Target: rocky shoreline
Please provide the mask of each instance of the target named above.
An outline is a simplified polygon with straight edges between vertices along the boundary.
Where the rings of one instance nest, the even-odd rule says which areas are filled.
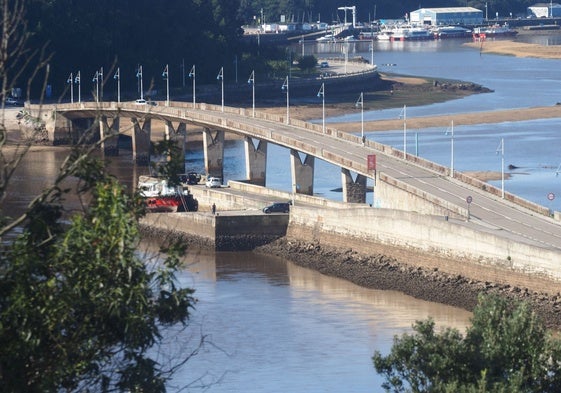
[[[542,319],[547,327],[557,330],[561,330],[561,293],[551,294],[533,291],[527,288],[477,280],[456,274],[452,275],[440,271],[436,268],[428,269],[403,263],[390,256],[380,254],[372,255],[361,254],[351,249],[330,248],[319,244],[283,238],[258,248],[254,252],[278,256],[292,261],[300,266],[312,269],[326,275],[344,279],[363,287],[384,290],[396,290],[419,299],[445,304],[472,311],[477,302],[477,297],[479,293],[496,294],[509,299],[530,302],[534,310]]]

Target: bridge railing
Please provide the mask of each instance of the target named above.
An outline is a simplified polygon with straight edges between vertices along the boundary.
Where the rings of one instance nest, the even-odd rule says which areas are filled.
[[[89,102],[54,104],[38,106],[30,105],[25,106],[33,109],[50,110],[67,112],[74,110],[95,110],[99,111],[132,110],[145,113],[191,120],[197,122],[216,124],[225,128],[241,130],[254,137],[261,137],[278,142],[286,146],[291,146],[302,151],[338,164],[363,175],[371,176],[367,169],[366,163],[362,164],[352,162],[339,155],[327,152],[312,145],[293,138],[283,136],[277,133],[272,129],[266,130],[261,127],[253,126],[245,122],[224,119],[219,113],[229,113],[248,118],[252,117],[252,109],[238,108],[202,103],[196,103],[194,112],[192,103],[184,102],[173,102],[173,106],[166,107],[163,101],[154,105],[138,105],[133,102]],[[322,125],[291,118],[287,121],[286,116],[256,111],[255,118],[281,124],[293,126],[320,134],[324,132]],[[502,198],[502,190],[490,184],[454,170],[453,178],[464,183]],[[450,176],[450,168],[411,154],[406,154],[405,161],[432,171],[443,176]],[[505,191],[503,199],[542,215],[551,216],[548,208],[527,200],[511,193]],[[389,156],[404,159],[404,152],[395,148],[370,140],[366,139],[364,145]],[[362,144],[361,138],[357,135],[326,126],[325,133],[333,137],[357,144]]]

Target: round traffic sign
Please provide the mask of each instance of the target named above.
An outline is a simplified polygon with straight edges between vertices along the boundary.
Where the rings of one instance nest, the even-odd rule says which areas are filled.
[[[472,200],[472,196],[468,196],[466,197],[466,201],[469,205],[471,203],[473,199]]]
[[[547,196],[548,200],[550,200],[551,201],[555,199],[555,194],[552,192],[550,192],[550,194],[549,192]]]

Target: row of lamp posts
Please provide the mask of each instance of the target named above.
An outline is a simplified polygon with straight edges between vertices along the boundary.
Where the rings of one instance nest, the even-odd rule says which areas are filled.
[[[96,103],[103,99],[103,66],[94,73],[92,81],[96,83]],[[71,102],[74,103],[74,94],[73,85],[78,84],[78,102],[81,102],[81,73],[79,70],[76,74],[70,73],[67,81],[71,86]],[[501,155],[501,195],[504,199],[504,138],[502,138],[495,152]],[[403,155],[405,160],[407,153],[407,127],[406,106],[405,104],[398,118],[403,118]],[[290,124],[290,106],[289,83],[289,75],[283,81],[282,90],[286,91],[286,123]],[[454,174],[454,126],[452,121],[450,126],[445,133],[446,135],[451,134],[451,152],[450,173],[453,178]],[[361,140],[363,144],[365,140],[364,131],[364,95],[362,91],[354,107],[361,107]],[[325,133],[325,83],[322,83],[316,97],[322,97],[322,132]],[[252,117],[255,117],[255,71],[253,70],[250,75],[248,80],[248,84],[252,85]],[[166,106],[169,106],[170,99],[169,92],[169,66],[166,65],[162,74],[162,78],[166,80]],[[221,67],[216,79],[221,81],[221,110],[224,111],[224,68]],[[194,64],[188,75],[192,79],[193,87],[193,107],[196,107],[196,69]],[[143,99],[143,88],[142,65],[139,65],[136,76],[139,80],[140,88],[140,99]],[[113,78],[117,81],[118,90],[117,97],[119,103],[120,101],[120,68],[117,68]],[[561,164],[556,173],[557,175],[561,169]]]

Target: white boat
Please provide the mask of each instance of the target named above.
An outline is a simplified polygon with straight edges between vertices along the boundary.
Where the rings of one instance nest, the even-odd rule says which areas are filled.
[[[439,26],[433,30],[435,38],[443,39],[448,38],[459,38],[470,37],[472,36],[472,32],[470,29],[460,26]]]
[[[144,200],[146,207],[149,212],[166,212],[189,211],[194,211],[198,210],[198,203],[185,186],[171,187],[166,179],[150,176],[139,176],[138,186],[139,194]]]
[[[507,23],[506,25],[495,25],[483,27],[478,27],[474,28],[473,33],[473,38],[478,39],[483,39],[489,37],[512,36],[518,34],[517,30],[510,28]]]
[[[320,37],[315,40],[318,42],[334,42],[335,40],[335,38],[333,34],[327,34],[327,35]]]
[[[408,25],[398,27],[394,30],[391,40],[396,41],[425,40],[434,39],[434,35],[427,28],[419,26],[406,26]]]

